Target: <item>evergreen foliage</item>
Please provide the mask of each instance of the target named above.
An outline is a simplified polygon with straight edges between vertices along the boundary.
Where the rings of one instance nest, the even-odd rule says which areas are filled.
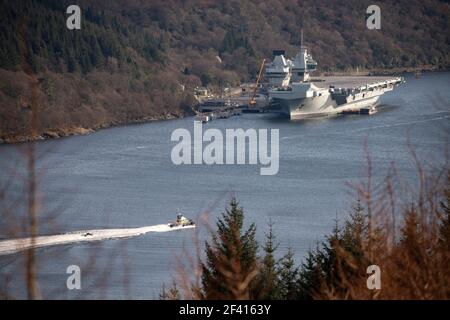
[[[211,243],[206,242],[206,253],[207,261],[202,266],[203,271],[202,278],[202,288],[206,299],[214,299],[221,298],[236,299],[253,297],[250,284],[254,277],[257,269],[257,255],[258,245],[255,239],[256,226],[252,223],[245,231],[243,230],[244,214],[242,209],[234,197],[228,207],[217,222],[217,232],[213,235]],[[242,282],[246,285],[241,286]]]
[[[282,299],[281,294],[278,279],[279,281],[279,275],[278,262],[275,256],[275,253],[278,247],[273,230],[273,224],[271,221],[269,224],[269,230],[266,236],[266,240],[263,249],[264,254],[262,258],[262,261],[259,274],[256,282],[260,285],[256,287],[259,292],[259,298],[266,300],[273,300]]]
[[[354,298],[373,299],[381,295],[386,298],[416,298],[449,297],[450,274],[448,269],[450,240],[449,234],[450,172],[445,186],[439,190],[443,195],[438,220],[431,222],[423,218],[425,207],[420,208],[414,201],[403,213],[403,221],[398,238],[390,243],[378,226],[369,234],[369,218],[359,199],[352,209],[342,228],[337,222],[331,234],[314,249],[310,250],[307,256],[300,265],[295,264],[294,254],[291,247],[280,260],[276,259],[278,245],[275,240],[272,223],[270,223],[263,249],[262,256],[257,254],[258,246],[255,239],[256,225],[252,224],[243,232],[244,212],[234,197],[217,223],[217,232],[213,234],[211,243],[206,243],[206,261],[202,266],[202,299],[261,299],[268,300],[350,299]],[[367,286],[367,268],[374,264],[383,269],[383,286],[389,286],[389,290],[370,290]]]

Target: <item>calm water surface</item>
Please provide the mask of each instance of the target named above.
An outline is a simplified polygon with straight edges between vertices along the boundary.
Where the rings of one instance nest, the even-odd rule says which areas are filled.
[[[279,254],[283,254],[289,246],[294,249],[299,263],[309,249],[331,231],[337,216],[342,222],[355,199],[346,183],[358,182],[366,176],[364,144],[367,139],[373,163],[375,179],[381,179],[393,161],[402,177],[407,180],[415,178],[414,164],[408,152],[408,143],[414,147],[420,157],[442,161],[447,143],[445,132],[449,129],[450,107],[450,73],[425,74],[420,80],[407,75],[407,83],[382,97],[380,111],[372,116],[347,116],[293,122],[270,114],[250,115],[214,121],[205,126],[224,130],[228,128],[278,128],[280,132],[280,170],[276,176],[259,176],[259,166],[243,165],[206,166],[192,165],[177,166],[172,164],[169,153],[175,144],[170,141],[171,132],[178,127],[193,130],[193,118],[111,128],[89,135],[35,143],[39,154],[41,210],[41,215],[55,216],[51,221],[41,220],[40,234],[51,234],[84,229],[135,227],[164,223],[173,220],[178,210],[193,218],[208,209],[212,223],[223,209],[231,194],[235,194],[244,208],[247,222],[257,222],[259,240],[263,240],[269,220],[275,222],[274,229],[280,246]],[[129,239],[50,247],[37,250],[40,289],[44,297],[77,298],[157,298],[163,282],[170,285],[177,268],[177,257],[185,261],[185,252],[194,252],[193,231],[151,234]],[[2,145],[0,149],[0,182],[4,183],[13,167],[19,172],[7,195],[20,198],[14,205],[15,212],[22,212],[26,200],[21,199],[21,169],[24,165],[18,146]],[[0,256],[0,284],[16,297],[25,297],[23,279],[23,255]],[[66,290],[66,267],[73,264],[82,268],[82,290],[75,292]],[[8,223],[4,219],[0,223],[0,238],[7,238]],[[202,244],[208,237],[200,229],[199,238]]]

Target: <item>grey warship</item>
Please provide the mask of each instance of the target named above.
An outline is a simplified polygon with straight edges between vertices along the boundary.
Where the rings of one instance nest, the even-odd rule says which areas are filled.
[[[316,70],[317,64],[307,50],[302,40],[300,51],[293,60],[286,59],[282,50],[274,50],[274,61],[266,65],[265,73],[270,85],[268,92],[271,102],[271,108],[279,111],[292,119],[297,119],[345,113],[361,113],[370,114],[375,112],[381,95],[391,90],[404,81],[403,77],[365,76],[348,76],[311,78],[310,73]]]

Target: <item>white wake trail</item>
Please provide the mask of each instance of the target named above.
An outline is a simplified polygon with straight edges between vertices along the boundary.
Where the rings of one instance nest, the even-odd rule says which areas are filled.
[[[11,254],[32,248],[37,248],[41,247],[73,243],[97,241],[109,239],[113,239],[131,237],[137,236],[151,232],[165,232],[188,229],[195,228],[195,225],[182,227],[178,226],[170,227],[166,224],[135,228],[113,229],[86,230],[57,235],[41,236],[34,238],[34,244],[31,238],[12,239],[0,241],[0,255],[4,255]]]

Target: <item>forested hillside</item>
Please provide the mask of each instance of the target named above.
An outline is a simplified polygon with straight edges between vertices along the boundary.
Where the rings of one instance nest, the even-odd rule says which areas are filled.
[[[67,30],[66,25],[66,8],[73,2],[64,0],[27,0],[15,1],[1,0],[0,56],[0,140],[11,141],[28,138],[24,132],[29,123],[31,105],[30,71],[38,81],[38,104],[39,116],[37,136],[59,136],[115,124],[183,116],[190,111],[193,104],[192,88],[198,85],[236,84],[254,78],[262,58],[270,58],[273,49],[282,48],[292,57],[300,44],[300,29],[303,28],[306,41],[322,71],[344,71],[353,69],[446,68],[450,65],[449,48],[449,2],[436,0],[380,1],[382,19],[381,30],[367,30],[365,10],[373,1],[350,0],[306,1],[280,0],[221,1],[197,0],[173,1],[116,0],[107,1],[77,0],[82,12],[81,30]]]

